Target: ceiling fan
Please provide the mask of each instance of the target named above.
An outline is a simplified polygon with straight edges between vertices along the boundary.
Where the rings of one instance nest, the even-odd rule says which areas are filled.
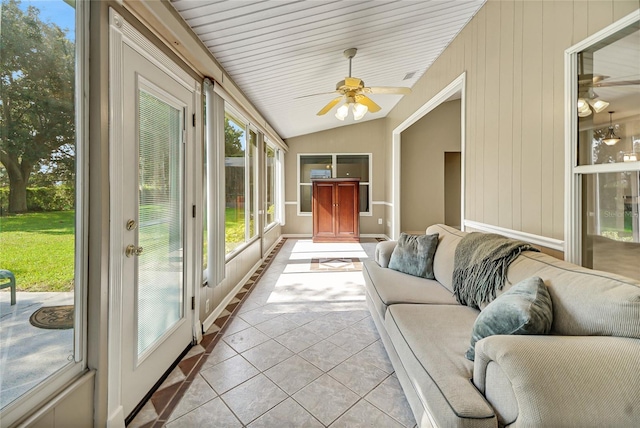
[[[577,104],[579,117],[586,117],[592,114],[592,112],[599,113],[605,110],[611,104],[602,99],[595,92],[592,88],[601,88],[634,85],[640,85],[640,80],[631,80],[627,78],[622,80],[609,80],[610,76],[588,73],[584,73],[584,57],[582,53],[578,53],[579,66],[578,85],[578,100]]]
[[[348,115],[350,105],[353,110],[354,119],[359,120],[369,111],[374,113],[380,111],[381,107],[364,94],[409,94],[412,89],[405,87],[365,87],[364,82],[360,79],[351,76],[352,60],[355,56],[357,52],[357,48],[351,48],[344,51],[344,55],[349,61],[349,75],[336,84],[336,90],[331,92],[323,93],[328,94],[336,93],[341,95],[332,100],[317,113],[318,117],[324,115],[344,99],[344,104],[337,109],[336,116],[339,120],[344,120]]]

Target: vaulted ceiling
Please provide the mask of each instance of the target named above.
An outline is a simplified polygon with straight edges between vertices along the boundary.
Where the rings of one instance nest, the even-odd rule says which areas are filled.
[[[354,123],[352,114],[341,122],[334,116],[335,108],[323,116],[316,116],[317,111],[338,95],[330,94],[303,97],[307,95],[335,91],[336,83],[348,76],[348,61],[343,55],[344,49],[357,48],[357,54],[353,60],[352,76],[361,78],[367,86],[412,86],[480,8],[486,0],[429,1],[425,0],[409,1],[309,0],[224,1],[210,0],[172,0],[172,4],[240,88],[281,136],[287,138]],[[368,112],[361,121],[384,118],[403,96],[377,94],[369,97],[383,108],[377,113]]]

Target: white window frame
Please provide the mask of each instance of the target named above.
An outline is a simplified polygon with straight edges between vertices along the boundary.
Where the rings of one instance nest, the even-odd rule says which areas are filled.
[[[565,245],[564,252],[565,260],[582,266],[582,205],[581,201],[582,189],[582,175],[612,172],[640,171],[640,162],[633,162],[589,165],[577,165],[578,145],[577,86],[578,66],[577,59],[578,53],[607,38],[627,27],[640,21],[640,10],[637,10],[575,45],[565,50],[565,196]]]
[[[245,222],[246,226],[245,233],[245,243],[251,242],[255,238],[260,237],[259,210],[260,176],[260,146],[259,142],[261,133],[254,125],[247,121],[246,132],[247,137],[246,141],[247,147],[245,155],[245,169],[246,173],[245,178]],[[253,201],[251,201],[251,184],[249,178],[249,173],[251,166],[250,162],[251,140],[249,137],[251,132],[255,133],[256,137],[256,143],[254,157],[255,164],[253,173],[254,179],[254,188]],[[251,211],[247,208],[252,208],[254,217],[254,228],[255,234],[251,236],[250,231]],[[247,196],[249,196],[249,204],[247,201]]]
[[[313,183],[302,183],[300,179],[301,161],[301,157],[306,156],[332,156],[332,178],[336,178],[337,168],[337,156],[368,156],[369,164],[369,181],[361,181],[359,185],[366,185],[369,187],[368,202],[369,211],[362,211],[359,213],[361,217],[373,216],[372,202],[373,188],[372,182],[373,174],[373,153],[299,153],[297,159],[297,193],[296,197],[297,205],[297,216],[312,216],[312,212],[302,212],[301,209],[301,197],[300,197],[302,186],[307,186],[311,187]]]
[[[238,121],[245,125],[245,156],[244,156],[245,170],[245,241],[230,252],[225,254],[225,261],[228,262],[235,257],[251,244],[257,240],[261,239],[260,227],[256,227],[256,235],[249,237],[249,213],[247,209],[247,196],[250,195],[249,188],[249,178],[248,174],[249,166],[249,134],[250,130],[255,131],[258,143],[259,141],[261,132],[259,131],[258,127],[250,121],[236,108],[229,102],[225,98],[224,103],[224,116],[228,114]],[[225,203],[222,208],[226,210],[226,189],[223,182],[221,191],[224,196]],[[224,155],[225,147],[224,134],[221,141],[222,147],[222,151]],[[256,198],[259,192],[260,184],[257,180],[256,184]],[[260,202],[256,201],[256,220],[258,211],[257,207]],[[223,162],[223,170],[227,169]],[[226,231],[225,231],[224,239],[226,243]],[[260,145],[258,144],[257,149],[259,153]],[[259,162],[259,155],[256,161]],[[259,177],[255,176],[258,181]],[[224,125],[224,117],[222,122]]]
[[[76,196],[75,211],[74,300],[75,309],[74,326],[74,359],[6,406],[1,413],[2,425],[10,426],[38,408],[73,380],[78,380],[87,369],[86,355],[87,343],[87,309],[86,305],[88,281],[88,225],[89,211],[88,206],[89,176],[88,169],[89,111],[89,4],[87,0],[77,0],[75,7],[75,49],[76,53],[75,68],[75,113],[76,135]]]
[[[281,214],[283,211],[280,203],[281,199],[280,191],[282,179],[282,170],[280,156],[281,150],[278,145],[274,144],[264,135],[264,168],[264,174],[262,174],[265,185],[264,200],[264,218],[265,220],[263,230],[265,232],[269,230],[279,223],[284,224]],[[275,209],[273,221],[269,223],[266,222],[268,206],[267,193],[268,195],[267,182],[268,184],[267,173],[268,175],[266,148],[271,148],[274,152],[274,178],[273,189],[274,205]]]

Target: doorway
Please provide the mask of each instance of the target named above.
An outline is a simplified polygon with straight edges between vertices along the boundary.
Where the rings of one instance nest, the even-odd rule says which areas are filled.
[[[405,131],[411,132],[411,127],[440,106],[450,101],[459,100],[459,120],[456,127],[452,132],[459,140],[459,145],[454,149],[442,149],[438,163],[442,171],[438,177],[439,183],[436,187],[444,191],[444,151],[460,151],[460,228],[464,231],[465,193],[465,95],[466,72],[458,77],[392,131],[393,144],[392,149],[392,202],[393,206],[391,230],[386,233],[393,239],[398,239],[402,230],[409,230],[416,227],[411,225],[402,225],[404,215],[411,212],[411,208],[406,208],[403,199],[407,199],[405,192],[405,180],[403,180],[403,159],[407,154],[402,154],[402,144]],[[414,231],[424,233],[423,224],[429,225],[435,222],[445,223],[444,209],[445,201],[443,196],[435,201],[429,201],[433,204],[441,204],[442,213],[428,219]],[[422,180],[421,185],[419,181],[411,186],[427,186],[431,184],[428,180]],[[424,134],[424,140],[435,139],[433,135]]]
[[[461,187],[461,152],[444,152],[444,224],[459,229],[461,228],[461,207],[460,203],[461,199],[460,191]]]
[[[110,112],[110,249],[109,394],[110,419],[115,422],[131,414],[171,366],[192,343],[194,336],[195,313],[191,302],[195,292],[194,221],[195,203],[194,178],[184,172],[194,170],[195,135],[192,118],[196,114],[199,84],[112,10],[110,41]]]

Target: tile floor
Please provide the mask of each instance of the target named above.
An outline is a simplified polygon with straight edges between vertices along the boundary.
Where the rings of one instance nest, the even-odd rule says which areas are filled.
[[[366,306],[360,260],[373,256],[376,240],[370,239],[358,244],[313,243],[309,240],[283,240],[209,330],[200,344],[192,348],[139,413],[129,426],[134,427],[164,426],[168,428],[209,426],[222,427],[415,427],[416,423]]]

